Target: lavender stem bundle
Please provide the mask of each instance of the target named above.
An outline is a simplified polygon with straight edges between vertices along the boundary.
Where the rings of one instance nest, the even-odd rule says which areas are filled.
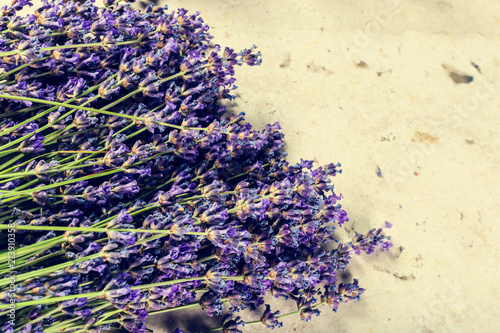
[[[120,327],[132,332],[146,332],[145,319],[154,314],[201,307],[208,316],[225,314],[220,327],[205,331],[241,332],[240,325],[260,324],[268,328],[281,327],[281,319],[294,314],[308,321],[325,305],[336,311],[340,303],[358,299],[363,292],[356,281],[338,284],[337,273],[345,269],[353,255],[392,247],[382,228],[373,229],[344,244],[333,234],[349,220],[330,181],[340,171],[340,163],[316,167],[308,160],[290,166],[283,148],[283,136],[277,123],[255,131],[242,114],[228,115],[222,101],[234,98],[234,68],[238,65],[260,65],[261,59],[255,47],[238,52],[212,43],[208,28],[198,13],[190,14],[182,8],[175,11],[151,5],[141,11],[131,9],[125,1],[106,0],[100,9],[91,0],[84,3],[46,0],[33,14],[21,16],[16,12],[31,4],[29,0],[14,0],[11,6],[3,6],[0,13],[0,238],[0,313],[2,332],[95,332]],[[236,312],[261,307],[267,292],[278,298],[295,300],[298,311],[282,315],[267,305],[260,321],[244,323]],[[324,250],[324,244],[336,242],[334,250]]]

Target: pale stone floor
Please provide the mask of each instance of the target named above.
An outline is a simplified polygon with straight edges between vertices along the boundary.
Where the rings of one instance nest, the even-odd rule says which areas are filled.
[[[321,316],[305,323],[294,317],[285,318],[281,332],[499,332],[498,306],[499,246],[495,238],[500,236],[499,217],[500,107],[500,2],[482,0],[433,1],[305,0],[279,1],[182,0],[168,2],[170,9],[184,7],[192,11],[200,11],[215,37],[214,42],[238,50],[257,44],[263,55],[263,66],[237,69],[239,93],[232,110],[246,112],[248,120],[258,128],[278,120],[283,126],[290,160],[311,159],[321,163],[342,162],[343,173],[334,180],[336,191],[343,194],[343,205],[352,220],[348,228],[351,235],[382,225],[386,219],[395,225],[390,231],[395,244],[392,252],[357,258],[349,269],[349,274],[358,279],[366,291],[361,301],[343,305],[336,314],[325,307]],[[154,317],[147,322],[155,333],[171,332],[176,326],[190,330],[218,326],[218,320],[206,320],[202,310]],[[260,324],[243,328],[244,333],[264,331]],[[279,304],[284,313],[295,310],[294,304]]]

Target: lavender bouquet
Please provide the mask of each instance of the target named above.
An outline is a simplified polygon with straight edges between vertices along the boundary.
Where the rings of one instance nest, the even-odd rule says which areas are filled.
[[[34,13],[23,17],[17,14],[30,0],[14,0],[12,5],[0,8],[0,243],[0,315],[3,332],[93,332],[120,327],[132,332],[147,332],[144,321],[150,315],[201,306],[208,316],[225,314],[221,327],[208,331],[238,332],[241,325],[260,324],[268,328],[281,327],[281,317],[296,314],[308,321],[325,305],[336,311],[340,303],[359,298],[364,291],[355,279],[352,283],[337,283],[337,273],[345,269],[353,254],[371,253],[378,247],[387,250],[392,246],[380,227],[343,244],[333,233],[348,220],[329,179],[341,172],[339,163],[315,168],[310,160],[290,166],[283,151],[283,136],[277,123],[255,131],[242,114],[228,115],[221,101],[233,98],[235,65],[258,65],[261,60],[254,47],[238,52],[212,43],[208,28],[201,18],[182,9],[169,12],[166,7],[149,6],[141,11],[133,10],[123,1],[106,0],[101,8],[90,2],[45,1]],[[267,305],[260,321],[244,323],[236,313],[261,307],[267,294],[296,301],[298,311],[284,315]],[[334,250],[326,251],[323,244],[338,242]]]

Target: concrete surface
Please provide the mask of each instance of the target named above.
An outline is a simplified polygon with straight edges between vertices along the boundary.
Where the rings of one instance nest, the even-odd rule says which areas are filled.
[[[391,231],[395,245],[391,253],[360,257],[352,263],[349,274],[359,279],[366,292],[360,301],[341,306],[337,314],[325,307],[321,316],[305,324],[297,317],[286,318],[281,332],[499,332],[498,307],[499,246],[496,238],[500,233],[497,218],[500,212],[500,180],[498,168],[500,160],[499,76],[500,72],[500,2],[481,0],[433,1],[428,0],[374,1],[307,0],[277,1],[184,0],[167,2],[171,9],[181,7],[200,12],[210,27],[216,43],[239,50],[256,44],[264,55],[261,67],[237,69],[239,96],[233,110],[246,112],[248,120],[258,128],[278,120],[284,128],[290,160],[313,159],[320,163],[342,162],[344,172],[335,179],[336,190],[344,196],[343,205],[353,222],[348,226],[351,235],[383,224],[386,219],[395,224]],[[204,321],[200,310],[150,318],[148,325],[156,333],[170,332],[177,326],[217,327],[217,321]],[[260,324],[243,328],[244,333],[262,332]],[[295,310],[292,304],[285,303],[282,313]]]

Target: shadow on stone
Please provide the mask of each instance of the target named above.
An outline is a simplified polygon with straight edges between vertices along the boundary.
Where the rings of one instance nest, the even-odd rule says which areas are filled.
[[[344,283],[351,283],[352,281],[352,275],[348,270],[344,270],[346,271],[340,272],[339,277],[340,280]]]
[[[187,333],[192,333],[221,326],[222,316],[208,317],[202,309],[188,309],[190,310],[180,311],[152,316],[146,321],[146,326],[155,333],[172,333],[177,327]]]

